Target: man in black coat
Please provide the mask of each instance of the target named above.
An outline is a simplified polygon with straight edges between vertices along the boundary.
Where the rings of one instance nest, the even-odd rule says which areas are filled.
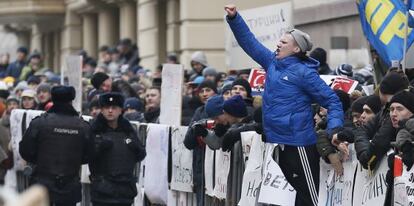
[[[19,151],[23,159],[30,163],[34,164],[34,171],[31,182],[43,185],[48,189],[51,205],[56,206],[73,206],[81,200],[81,185],[79,179],[79,173],[81,165],[87,163],[90,155],[89,127],[88,123],[83,120],[72,106],[71,102],[75,97],[75,89],[72,87],[62,86],[52,87],[52,96],[53,106],[47,112],[32,120],[20,143]]]
[[[91,133],[94,144],[94,153],[89,165],[91,173],[91,198],[94,206],[106,206],[115,205],[119,206],[128,205],[130,206],[133,202],[134,198],[137,194],[136,179],[133,173],[137,162],[143,160],[146,155],[145,149],[132,125],[122,116],[122,110],[124,102],[123,96],[119,93],[106,93],[99,96],[99,103],[101,108],[101,112],[91,126]]]

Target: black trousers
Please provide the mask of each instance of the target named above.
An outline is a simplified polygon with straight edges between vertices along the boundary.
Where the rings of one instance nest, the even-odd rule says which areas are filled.
[[[317,206],[318,202],[319,178],[319,174],[320,170],[319,161],[320,157],[318,153],[315,145],[301,147],[284,145],[284,148],[279,148],[279,164],[287,180],[297,192],[296,195],[295,206]]]
[[[94,203],[91,205],[96,206],[130,206],[133,204],[113,204],[99,203]]]

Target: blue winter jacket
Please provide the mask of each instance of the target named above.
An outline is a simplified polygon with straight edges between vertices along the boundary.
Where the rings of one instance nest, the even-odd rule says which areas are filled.
[[[266,70],[266,75],[265,88],[263,96],[263,126],[267,142],[296,146],[304,146],[316,144],[316,134],[314,130],[314,126],[313,115],[311,107],[311,103],[318,103],[323,107],[328,109],[328,131],[332,132],[332,130],[342,127],[344,117],[341,103],[336,95],[333,91],[319,76],[317,72],[319,62],[311,58],[305,61],[301,60],[295,56],[289,56],[282,59],[276,59],[275,53],[263,46],[253,35],[240,15],[238,14],[232,19],[227,18],[227,21],[230,26],[237,41],[246,53]]]

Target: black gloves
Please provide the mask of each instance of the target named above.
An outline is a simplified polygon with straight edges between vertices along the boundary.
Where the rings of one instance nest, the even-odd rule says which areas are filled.
[[[351,129],[346,128],[346,129],[343,130],[337,133],[338,140],[342,142],[354,143],[354,134]]]
[[[226,133],[229,128],[230,127],[222,124],[216,124],[214,128],[214,132],[217,137],[221,137]]]
[[[412,168],[414,161],[413,145],[410,143],[408,142],[403,145],[401,151],[402,149],[402,159],[403,163],[407,166],[407,171],[408,171]]]
[[[206,128],[205,127],[206,121],[207,120],[204,119],[200,120],[194,123],[191,127],[192,131],[193,129],[193,133],[196,137],[200,136],[204,137],[207,136],[208,132]]]
[[[222,138],[223,138],[222,146],[222,150],[227,152],[231,150],[236,142],[240,140],[241,139],[241,135],[239,129],[237,128],[231,128],[226,132]]]
[[[325,130],[327,126],[327,121],[326,117],[322,117],[320,122],[317,124],[317,128],[323,130]]]

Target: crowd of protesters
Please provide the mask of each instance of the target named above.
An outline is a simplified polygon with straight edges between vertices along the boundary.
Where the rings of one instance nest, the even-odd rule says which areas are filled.
[[[412,142],[414,138],[414,93],[412,89],[414,78],[412,70],[403,73],[400,68],[390,68],[382,80],[378,80],[379,84],[375,85],[373,70],[369,65],[362,68],[352,68],[351,63],[332,68],[328,65],[326,51],[321,48],[311,50],[312,46],[306,36],[298,30],[287,32],[297,41],[303,59],[313,66],[307,69],[316,69],[319,75],[333,74],[355,80],[359,83],[355,91],[350,94],[340,90],[332,90],[326,85],[320,85],[316,88],[299,85],[290,85],[295,79],[290,82],[281,80],[266,80],[266,94],[254,96],[248,80],[250,69],[220,72],[209,64],[205,54],[201,51],[194,52],[191,57],[191,68],[185,72],[185,90],[182,97],[182,125],[189,126],[184,142],[185,147],[193,151],[193,183],[198,205],[212,205],[214,201],[205,195],[204,170],[205,148],[231,152],[231,174],[241,173],[228,180],[228,200],[231,205],[236,205],[239,200],[244,164],[240,140],[240,131],[255,131],[262,135],[262,141],[272,142],[274,137],[281,133],[287,133],[288,129],[282,127],[287,116],[287,127],[295,126],[294,133],[285,135],[298,137],[292,141],[303,141],[298,139],[311,130],[316,134],[315,148],[304,148],[319,163],[319,157],[332,165],[338,175],[343,173],[342,163],[349,154],[348,145],[354,142],[358,160],[365,169],[373,170],[381,159],[386,157],[392,142],[396,142],[394,153],[388,156],[390,170],[387,174],[388,185],[392,185],[392,160],[395,154],[401,154],[404,163],[410,169],[414,163],[414,152]],[[126,120],[147,123],[159,123],[161,97],[162,65],[152,69],[140,66],[140,60],[137,46],[130,39],[121,39],[116,46],[101,46],[98,59],[91,58],[85,51],[78,52],[83,58],[82,70],[83,78],[83,103],[81,113],[104,122],[101,115],[104,106],[111,105],[121,107],[121,114]],[[10,138],[10,112],[15,109],[27,109],[47,111],[55,107],[52,98],[52,91],[61,81],[59,76],[50,69],[43,67],[41,53],[37,51],[30,53],[25,47],[19,47],[15,61],[11,62],[8,54],[2,54],[0,58],[0,144],[4,154],[0,167],[0,182],[4,183],[5,172],[13,166]],[[243,31],[240,15],[229,10],[231,14],[227,19],[237,38],[237,33]],[[278,160],[286,171],[296,171],[295,165],[288,165],[292,157],[289,152],[290,147],[284,147],[284,158]],[[260,56],[274,54],[263,52],[258,54],[246,47],[247,52],[267,69],[272,68],[271,62]],[[309,191],[308,199],[296,198],[299,205],[315,205],[315,200],[316,191]],[[302,111],[301,101],[313,103],[310,111],[314,118],[304,121],[308,111]],[[99,98],[109,94],[115,94],[114,98],[123,99],[113,104]],[[169,54],[165,63],[179,64],[176,54]],[[375,90],[374,94],[367,94],[361,86],[374,85]],[[387,187],[386,205],[390,204],[392,191],[392,187]],[[252,45],[251,40],[241,36],[239,40],[241,45]],[[291,100],[297,103],[295,108],[286,108],[282,106]],[[304,112],[303,116],[285,115],[292,109],[298,112]],[[313,143],[311,139],[296,143],[298,147]],[[305,191],[305,179],[294,188]],[[285,45],[278,45],[278,55],[283,55]],[[316,165],[310,172],[316,176],[320,166]],[[274,123],[276,132],[265,130]],[[311,80],[315,80],[311,73],[304,72]],[[94,122],[93,128],[100,126],[101,122]],[[286,65],[296,63],[285,61]],[[307,79],[300,79],[302,85]],[[294,96],[303,92],[304,96]],[[332,114],[339,119],[334,121]],[[310,149],[318,152],[311,154]],[[225,204],[219,202],[213,204]]]

